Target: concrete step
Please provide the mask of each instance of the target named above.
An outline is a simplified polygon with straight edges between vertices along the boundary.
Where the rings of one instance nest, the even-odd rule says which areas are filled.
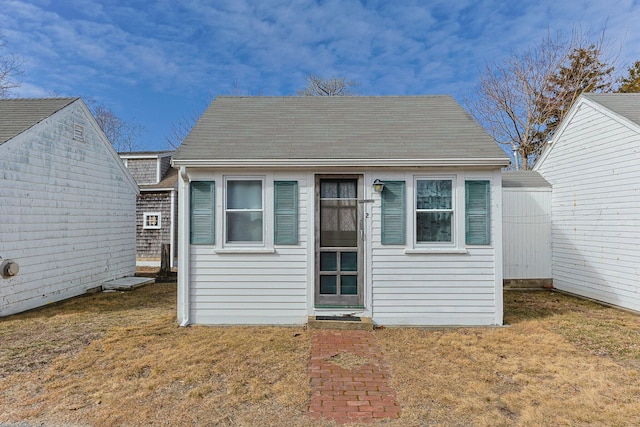
[[[371,318],[348,316],[309,316],[307,325],[311,329],[325,329],[348,330],[373,330],[374,326]]]
[[[102,289],[105,291],[125,291],[132,290],[139,287],[149,284],[155,283],[155,279],[142,277],[123,277],[125,278],[116,279],[102,283]]]

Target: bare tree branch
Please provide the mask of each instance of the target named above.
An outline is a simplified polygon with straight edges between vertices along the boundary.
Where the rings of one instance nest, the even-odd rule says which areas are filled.
[[[613,81],[611,77],[613,70],[608,59],[604,57],[605,50],[602,37],[598,43],[587,43],[585,38],[574,33],[572,39],[566,40],[548,35],[538,44],[505,59],[502,63],[488,65],[480,78],[474,98],[467,100],[467,105],[473,115],[494,138],[497,143],[508,146],[522,159],[522,169],[529,169],[542,152],[545,143],[578,96],[584,91],[611,91]]]
[[[98,124],[112,144],[115,150],[120,153],[138,151],[142,149],[140,141],[140,138],[144,130],[143,126],[131,120],[124,120],[117,116],[112,110],[90,98],[86,98],[86,102],[93,114]]]
[[[10,95],[13,89],[21,86],[21,83],[14,78],[22,74],[22,70],[21,67],[24,62],[22,58],[12,53],[1,54],[8,44],[1,32],[0,35],[0,99]]]
[[[177,121],[173,122],[166,140],[168,145],[172,149],[177,149],[190,132],[204,111],[214,98],[213,95],[209,94],[206,100],[200,108],[182,116]],[[237,82],[234,82],[234,88],[236,95],[232,96],[241,96],[237,95],[238,87]]]
[[[328,80],[315,75],[311,74],[304,78],[308,85],[303,89],[297,91],[297,96],[350,96],[358,94],[357,93],[358,82],[351,80],[347,81],[344,77],[338,77],[334,76]]]

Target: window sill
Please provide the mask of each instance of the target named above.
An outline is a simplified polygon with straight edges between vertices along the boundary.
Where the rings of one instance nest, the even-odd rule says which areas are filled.
[[[404,253],[407,254],[467,254],[468,252],[466,248],[414,248],[412,249],[405,249]]]
[[[272,254],[276,253],[275,248],[251,248],[245,247],[243,248],[229,248],[215,249],[213,252],[216,254]]]

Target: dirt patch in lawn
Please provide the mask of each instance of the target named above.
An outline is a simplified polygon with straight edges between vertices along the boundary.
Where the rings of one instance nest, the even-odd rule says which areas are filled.
[[[329,426],[334,424],[310,419],[305,412],[311,394],[309,371],[310,332],[303,328],[239,327],[177,327],[175,323],[175,284],[162,283],[143,287],[131,292],[105,293],[82,297],[0,320],[0,423],[19,422],[35,425],[60,426],[146,425]],[[388,328],[374,332],[390,368],[394,385],[403,411],[400,419],[375,424],[392,426],[547,425],[640,425],[640,316],[555,293],[518,291],[505,293],[505,319],[509,328],[424,329]],[[340,364],[357,364],[363,362],[342,355],[333,362]]]

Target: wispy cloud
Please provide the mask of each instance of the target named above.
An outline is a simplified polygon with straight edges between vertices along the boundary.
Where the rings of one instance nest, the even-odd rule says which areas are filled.
[[[255,0],[150,0],[128,1],[70,0],[63,2],[43,0],[0,0],[0,30],[7,37],[10,47],[26,59],[22,95],[55,93],[75,95],[80,93],[105,98],[142,90],[147,94],[199,99],[209,94],[232,93],[235,84],[243,91],[268,95],[291,95],[304,85],[304,78],[309,72],[325,76],[339,75],[359,82],[362,93],[371,95],[400,94],[451,93],[459,99],[473,88],[480,69],[488,62],[495,61],[538,41],[548,32],[561,32],[567,36],[576,28],[596,38],[606,25],[606,35],[615,47],[625,42],[618,59],[624,66],[640,58],[640,6],[637,0],[623,0],[612,6],[608,0],[562,2],[555,0],[508,2],[501,0],[436,0],[427,2],[420,0],[272,0],[268,2]]]

